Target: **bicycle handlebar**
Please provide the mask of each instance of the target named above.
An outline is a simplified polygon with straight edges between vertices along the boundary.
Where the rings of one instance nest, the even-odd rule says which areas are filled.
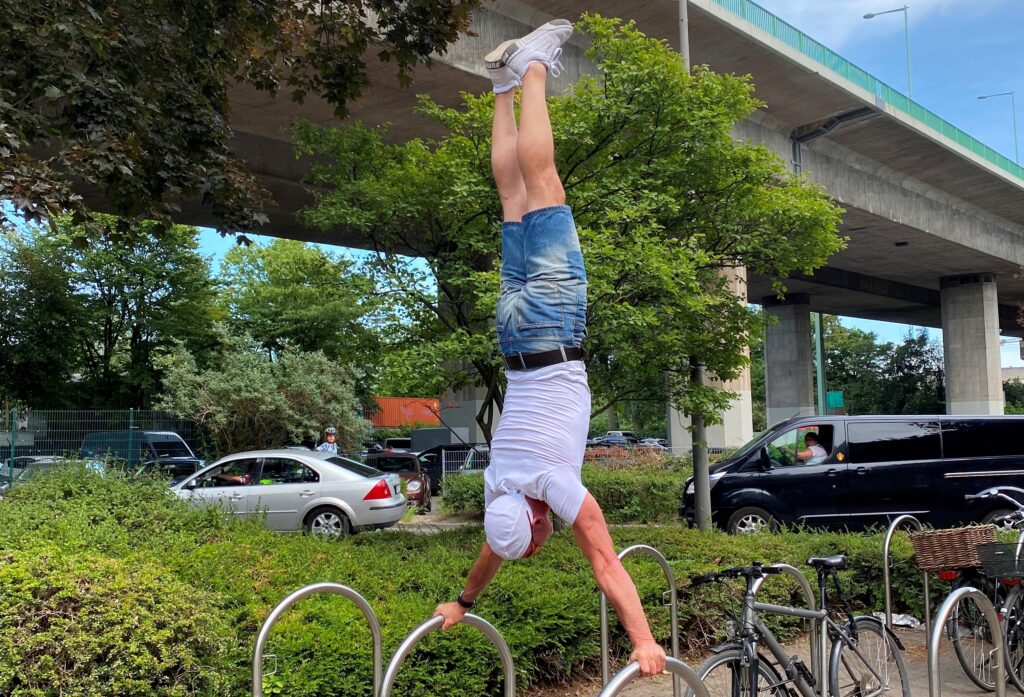
[[[691,577],[690,580],[692,586],[715,582],[726,579],[742,578],[746,578],[750,579],[759,578],[765,575],[782,573],[781,569],[755,562],[750,566],[743,567],[741,566],[727,568],[701,575]]]

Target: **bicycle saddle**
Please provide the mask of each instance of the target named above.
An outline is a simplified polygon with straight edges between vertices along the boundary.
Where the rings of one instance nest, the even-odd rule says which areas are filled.
[[[847,556],[842,554],[838,554],[827,557],[817,557],[808,559],[807,564],[812,567],[819,569],[826,568],[842,570],[847,567]]]

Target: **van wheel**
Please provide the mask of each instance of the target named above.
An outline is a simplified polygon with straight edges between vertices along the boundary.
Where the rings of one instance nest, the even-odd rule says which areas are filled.
[[[1009,515],[1014,512],[1009,509],[996,509],[985,514],[980,522],[983,524],[995,524],[998,530],[1010,530],[1014,529],[1012,524],[1008,523],[1007,521],[1003,521],[996,523],[996,519]]]
[[[313,510],[307,517],[305,523],[306,530],[311,534],[326,539],[337,539],[349,535],[352,531],[350,522],[343,512],[333,507],[323,507]]]
[[[763,509],[756,507],[744,507],[732,514],[727,523],[727,531],[731,534],[756,534],[768,532],[777,532],[778,524],[772,515]]]

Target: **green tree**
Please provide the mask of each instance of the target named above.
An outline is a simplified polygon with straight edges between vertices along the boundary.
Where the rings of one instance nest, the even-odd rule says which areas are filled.
[[[339,446],[350,451],[357,448],[368,431],[369,423],[362,418],[362,408],[356,396],[351,371],[319,352],[305,352],[285,347],[272,360],[259,344],[247,337],[236,337],[222,331],[220,353],[207,369],[201,368],[193,355],[180,343],[160,355],[158,364],[164,374],[164,391],[155,406],[181,417],[193,419],[207,428],[215,453],[225,454],[241,450],[279,447],[287,443],[317,438],[328,424],[337,428]]]
[[[841,214],[820,189],[788,172],[782,160],[764,147],[734,141],[730,129],[759,106],[747,80],[698,68],[690,75],[667,44],[643,36],[632,24],[586,16],[579,27],[591,38],[588,55],[597,67],[598,78],[583,78],[567,95],[549,100],[559,165],[583,244],[589,276],[589,368],[598,413],[622,401],[671,401],[683,411],[714,417],[730,396],[711,388],[695,389],[689,381],[691,356],[725,380],[734,377],[745,365],[744,349],[753,319],[729,288],[722,270],[743,266],[781,280],[794,270],[812,271],[843,245],[835,230]],[[298,129],[300,152],[325,157],[311,179],[317,202],[303,216],[308,224],[334,230],[339,226],[369,237],[379,256],[372,266],[382,287],[395,289],[404,305],[400,316],[410,340],[397,353],[408,374],[438,388],[475,382],[487,388],[488,399],[476,418],[486,432],[503,399],[493,326],[501,214],[488,163],[492,96],[481,96],[464,95],[461,108],[444,108],[425,98],[420,111],[444,125],[450,134],[438,142],[385,143],[382,131],[362,128],[322,129],[307,124]],[[422,269],[401,254],[423,257],[427,269]]]
[[[1024,414],[1024,383],[1018,378],[1014,378],[1003,382],[1005,401],[1005,413],[1010,414]]]
[[[212,323],[213,292],[206,260],[198,253],[197,229],[178,225],[159,231],[155,223],[142,223],[115,235],[107,218],[97,229],[75,226],[67,217],[56,219],[50,229],[36,228],[8,235],[4,255],[5,299],[0,305],[13,307],[11,326],[3,331],[21,360],[18,380],[38,381],[39,389],[33,393],[21,388],[22,400],[46,404],[104,407],[146,406],[160,386],[160,375],[153,362],[154,351],[176,339],[183,341],[200,356],[215,342]],[[41,361],[48,354],[53,354],[53,366]],[[78,374],[78,385],[71,385],[70,375]]]
[[[886,388],[883,370],[888,352],[893,348],[891,344],[879,344],[875,333],[843,326],[835,316],[825,316],[823,320],[825,351],[825,366],[828,389],[843,391],[846,413],[853,414],[879,413],[882,393]]]
[[[237,332],[251,336],[273,355],[289,346],[304,351],[321,351],[328,357],[350,365],[366,366],[378,351],[378,335],[374,328],[373,316],[380,306],[372,278],[361,270],[354,261],[298,241],[279,239],[266,246],[237,246],[226,254],[218,278],[222,286],[221,303],[228,312],[230,322]]]
[[[366,56],[395,63],[402,82],[408,82],[410,68],[449,46],[466,27],[479,0],[216,0],[133,2],[126,0],[56,0],[46,3],[27,0],[0,2],[0,199],[10,200],[30,220],[73,211],[79,224],[91,218],[74,191],[83,185],[103,195],[126,229],[139,218],[168,222],[185,197],[202,197],[223,230],[252,229],[265,220],[261,210],[268,195],[231,150],[229,89],[238,84],[273,93],[285,89],[299,103],[310,93],[327,100],[341,117],[368,84]]]

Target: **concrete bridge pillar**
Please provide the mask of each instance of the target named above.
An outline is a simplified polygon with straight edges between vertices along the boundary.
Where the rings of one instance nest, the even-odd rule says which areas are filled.
[[[1001,379],[999,320],[997,289],[994,273],[976,273],[940,278],[941,300],[941,315],[945,369],[947,414],[1004,414],[1004,398]]]
[[[813,415],[815,411],[813,384],[814,369],[812,351],[809,297],[803,293],[787,294],[782,300],[774,296],[765,297],[762,302],[765,311],[777,321],[767,324],[765,338],[765,369],[767,420],[769,426],[777,422],[794,416]]]

